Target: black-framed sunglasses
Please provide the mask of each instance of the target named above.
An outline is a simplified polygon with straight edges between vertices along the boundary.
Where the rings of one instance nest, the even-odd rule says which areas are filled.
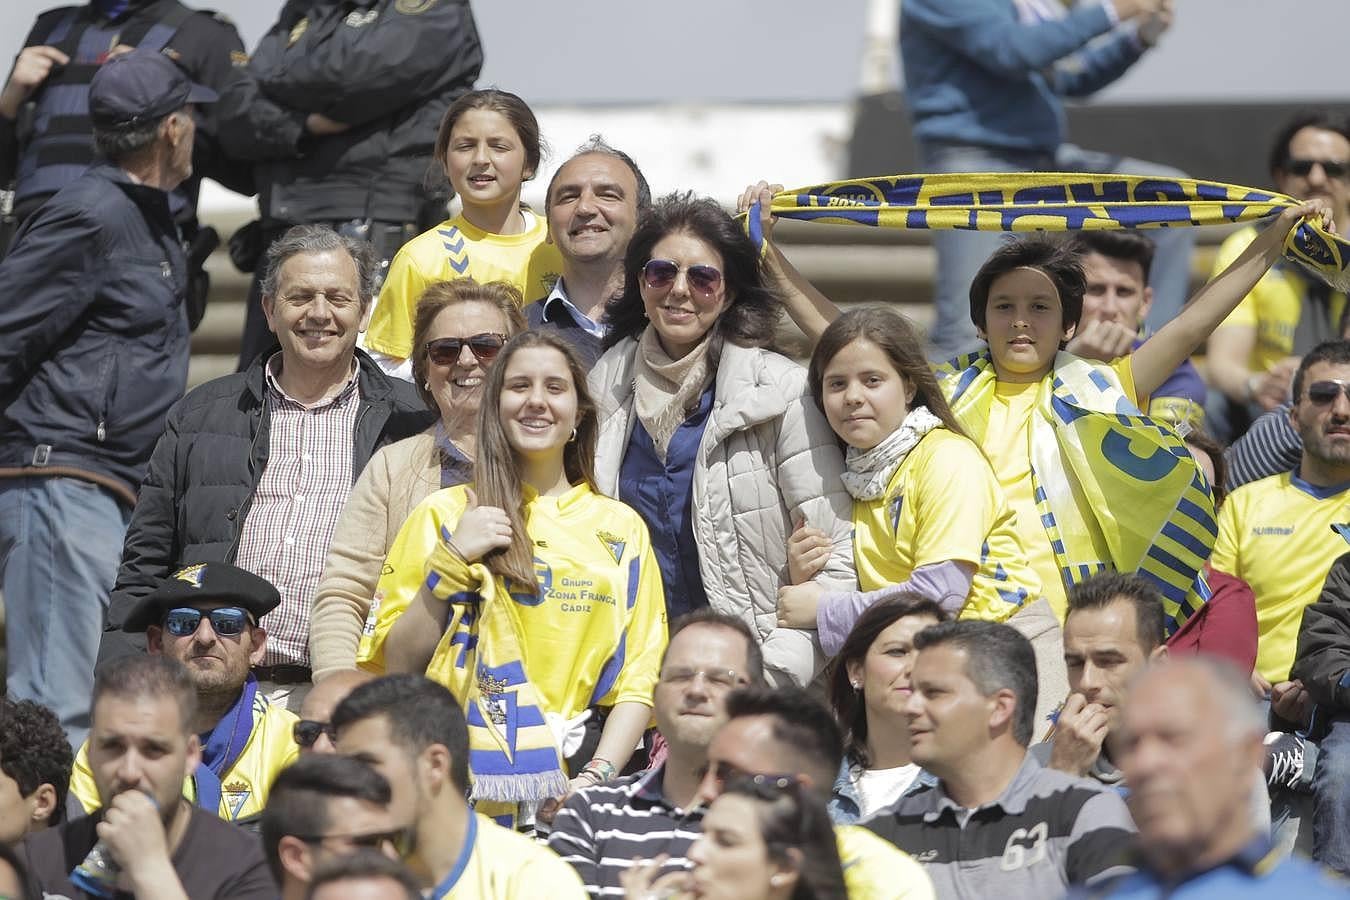
[[[476,359],[484,365],[491,363],[499,354],[507,339],[503,334],[486,332],[473,335],[467,338],[441,338],[429,341],[424,345],[430,361],[438,365],[451,366],[460,358],[463,347],[467,345]]]
[[[652,259],[643,266],[643,279],[648,288],[656,290],[666,289],[672,286],[680,272],[684,271],[690,287],[704,295],[713,294],[721,284],[723,277],[721,271],[710,265],[698,264],[682,268],[677,262],[666,259]]]
[[[336,741],[336,732],[334,726],[329,722],[301,719],[293,724],[293,737],[296,744],[303,748],[310,748],[315,744],[321,735],[327,735],[331,743]]]
[[[162,621],[163,627],[170,634],[177,637],[185,637],[195,634],[203,618],[207,618],[216,634],[221,637],[234,637],[240,635],[252,621],[251,615],[244,609],[237,607],[224,607],[205,612],[191,607],[173,608],[165,613]]]
[[[1320,164],[1327,178],[1344,178],[1350,170],[1350,162],[1299,158],[1292,158],[1287,160],[1281,168],[1289,174],[1300,177],[1304,177],[1311,173],[1313,166]]]
[[[1306,393],[1308,400],[1316,405],[1321,406],[1333,403],[1343,393],[1350,401],[1350,382],[1329,380],[1312,382],[1307,386]]]
[[[400,858],[405,857],[411,845],[410,828],[400,828],[384,831],[361,833],[339,833],[319,835],[293,835],[298,839],[308,844],[317,844],[327,840],[343,840],[357,847],[380,850],[387,845],[393,847]]]

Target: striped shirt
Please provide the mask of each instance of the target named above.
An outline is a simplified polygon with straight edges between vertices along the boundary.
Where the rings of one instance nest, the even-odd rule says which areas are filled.
[[[235,564],[270,581],[279,591],[282,603],[260,622],[269,635],[263,665],[309,665],[309,626],[311,609],[338,516],[346,503],[353,483],[353,443],[360,401],[356,366],[344,388],[332,398],[309,407],[286,395],[276,379],[282,361],[278,352],[266,366],[270,426],[266,462],[243,527]]]
[[[1116,792],[1094,782],[1041,767],[1030,753],[999,798],[968,811],[947,797],[940,783],[905,795],[895,807],[863,825],[912,855],[924,865],[938,897],[979,899],[997,896],[1020,898],[1063,896],[1070,884],[1092,883],[1130,870],[1123,862],[1135,830],[1123,800]]]
[[[704,809],[695,807],[685,812],[669,802],[662,791],[664,764],[647,771],[575,792],[556,816],[547,845],[576,869],[592,898],[624,898],[620,874],[638,862],[648,861],[663,853],[669,856],[660,873],[689,869],[686,853],[700,833]]]
[[[1228,468],[1227,487],[1230,492],[1243,485],[1274,475],[1292,471],[1301,463],[1302,441],[1289,419],[1292,404],[1287,403],[1256,418],[1247,432],[1225,451],[1225,461]]]

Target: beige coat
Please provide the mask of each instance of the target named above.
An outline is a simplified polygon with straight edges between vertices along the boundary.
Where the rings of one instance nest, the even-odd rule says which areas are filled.
[[[808,393],[805,369],[783,356],[761,349],[725,344],[716,369],[713,407],[697,454],[692,489],[693,534],[700,551],[700,570],[711,607],[744,619],[762,638],[767,675],[772,683],[808,684],[823,663],[814,632],[776,627],[777,588],[788,582],[786,544],[793,522],[799,518],[833,536],[834,554],[817,580],[829,590],[856,590],[851,543],[851,501],[842,484],[843,458],[834,433]],[[619,473],[635,419],[633,389],[636,340],[628,339],[606,352],[588,378],[598,406],[599,424],[596,470],[601,491],[618,497]]]
[[[414,506],[440,488],[441,468],[432,430],[390,444],[375,453],[355,484],[335,528],[326,563],[313,606],[310,633],[310,655],[315,681],[336,670],[354,668],[359,641],[388,550]]]

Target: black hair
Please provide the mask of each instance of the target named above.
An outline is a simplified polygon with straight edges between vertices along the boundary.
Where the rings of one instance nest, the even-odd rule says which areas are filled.
[[[172,658],[157,654],[125,656],[111,661],[97,670],[90,705],[91,719],[101,697],[110,694],[121,698],[134,699],[145,697],[172,699],[178,707],[182,735],[190,735],[198,707],[196,689],[187,668]]]
[[[1228,468],[1224,448],[1217,439],[1202,427],[1191,428],[1182,438],[1192,451],[1200,450],[1208,456],[1214,469],[1215,477],[1211,489],[1216,510],[1224,503],[1228,495]]]
[[[780,301],[769,286],[756,248],[742,228],[714,201],[686,192],[669,194],[661,198],[640,217],[624,258],[624,280],[622,292],[606,302],[605,319],[609,327],[604,343],[606,349],[641,333],[648,325],[640,289],[642,270],[651,259],[652,249],[663,237],[685,231],[706,243],[721,255],[723,264],[723,283],[728,303],[712,328],[716,338],[743,346],[766,346],[771,342],[781,309]]]
[[[1155,245],[1152,239],[1136,230],[1125,229],[1113,230],[1086,230],[1075,232],[1069,242],[1069,247],[1082,257],[1090,253],[1096,253],[1109,259],[1138,264],[1141,270],[1144,282],[1148,281],[1155,252]]]
[[[769,717],[772,721],[772,736],[787,750],[796,755],[800,763],[800,773],[810,776],[818,791],[828,795],[842,762],[843,752],[842,732],[829,709],[803,689],[794,686],[772,687],[747,686],[733,691],[727,695],[725,705],[728,720],[759,716]]]
[[[1038,691],[1038,677],[1035,657],[1031,642],[1013,627],[1004,624],[978,620],[961,620],[940,623],[917,633],[914,647],[920,651],[949,644],[966,652],[965,673],[982,695],[988,697],[1001,690],[1010,689],[1016,699],[1011,733],[1018,744],[1027,747],[1032,739]]]
[[[969,291],[971,321],[982,331],[986,331],[988,295],[994,281],[1017,268],[1030,268],[1041,272],[1053,283],[1062,307],[1061,331],[1077,325],[1080,319],[1086,282],[1080,256],[1063,242],[1037,235],[1010,239],[989,257],[976,274]]]
[[[311,837],[321,835],[332,826],[328,810],[329,801],[339,798],[349,798],[387,807],[391,797],[391,789],[387,780],[370,766],[355,759],[331,754],[306,753],[279,773],[272,785],[261,821],[261,837],[268,864],[278,885],[282,883],[284,874],[279,849],[281,839],[286,836]]]
[[[1312,128],[1336,133],[1350,141],[1350,121],[1341,116],[1334,116],[1327,112],[1314,110],[1301,110],[1290,118],[1274,138],[1268,160],[1268,168],[1272,176],[1282,171],[1291,157],[1289,148],[1295,136],[1305,128]]]
[[[882,632],[901,619],[909,617],[930,617],[936,622],[946,622],[950,617],[940,604],[917,592],[905,591],[871,605],[858,619],[830,665],[829,674],[829,698],[836,717],[844,731],[845,759],[865,769],[872,764],[867,752],[868,728],[864,692],[854,689],[848,671],[849,664],[863,660]]]
[[[355,722],[380,716],[386,719],[391,740],[414,757],[431,745],[439,744],[447,749],[451,758],[451,779],[456,788],[465,793],[469,790],[468,731],[463,708],[447,688],[421,675],[398,674],[385,676],[358,686],[334,709],[331,722],[337,732]]]
[[[16,701],[0,696],[0,770],[15,782],[22,797],[30,797],[43,783],[54,787],[56,803],[47,823],[52,826],[62,823],[74,758],[67,735],[55,713],[46,707],[31,700]]]
[[[1350,364],[1350,340],[1330,340],[1317,345],[1302,358],[1294,376],[1292,386],[1292,396],[1295,404],[1299,403],[1303,397],[1303,389],[1307,371],[1316,363],[1327,363],[1335,365]]]
[[[362,848],[353,853],[329,858],[315,868],[306,897],[310,900],[316,896],[320,888],[329,884],[352,880],[389,880],[397,884],[403,891],[405,900],[422,900],[423,896],[420,885],[408,869],[400,862],[392,860],[382,853],[368,848]]]
[[[636,187],[635,205],[639,215],[651,208],[653,201],[650,185],[634,159],[628,154],[610,145],[598,134],[593,134],[587,142],[578,147],[574,154],[555,171],[548,184],[545,196],[545,211],[552,207],[553,190],[559,176],[565,166],[572,161],[585,156],[598,155],[613,157],[623,163],[634,176]]]
[[[789,900],[845,900],[848,896],[838,849],[838,839],[824,802],[817,792],[803,790],[800,782],[788,779],[785,784],[759,777],[750,776],[729,780],[721,796],[741,796],[756,802],[760,831],[769,859],[777,863],[791,865],[797,870],[798,879]],[[798,850],[795,862],[789,851]]]
[[[1165,612],[1161,593],[1152,582],[1135,573],[1103,572],[1077,583],[1068,592],[1066,618],[1076,612],[1106,608],[1118,600],[1126,601],[1134,610],[1137,641],[1146,656],[1165,641]]]
[[[716,611],[710,607],[703,607],[679,617],[671,626],[666,647],[663,651],[661,662],[663,666],[670,646],[681,631],[693,626],[723,627],[736,633],[745,640],[748,671],[743,673],[752,686],[762,686],[766,684],[762,649],[757,636],[740,617]]]

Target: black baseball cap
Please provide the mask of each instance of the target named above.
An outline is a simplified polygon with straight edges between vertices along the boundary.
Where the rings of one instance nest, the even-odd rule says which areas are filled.
[[[163,53],[145,48],[138,48],[110,59],[101,66],[92,79],[89,94],[90,119],[97,128],[124,128],[156,121],[190,103],[208,103],[217,100],[217,95],[213,90],[190,81],[186,74]]]
[[[280,605],[279,591],[266,579],[233,565],[221,562],[209,562],[184,566],[167,577],[160,587],[137,603],[125,620],[123,630],[130,633],[146,631],[149,626],[158,624],[168,610],[180,607],[191,607],[202,602],[218,602],[238,606],[253,615],[255,622]]]

